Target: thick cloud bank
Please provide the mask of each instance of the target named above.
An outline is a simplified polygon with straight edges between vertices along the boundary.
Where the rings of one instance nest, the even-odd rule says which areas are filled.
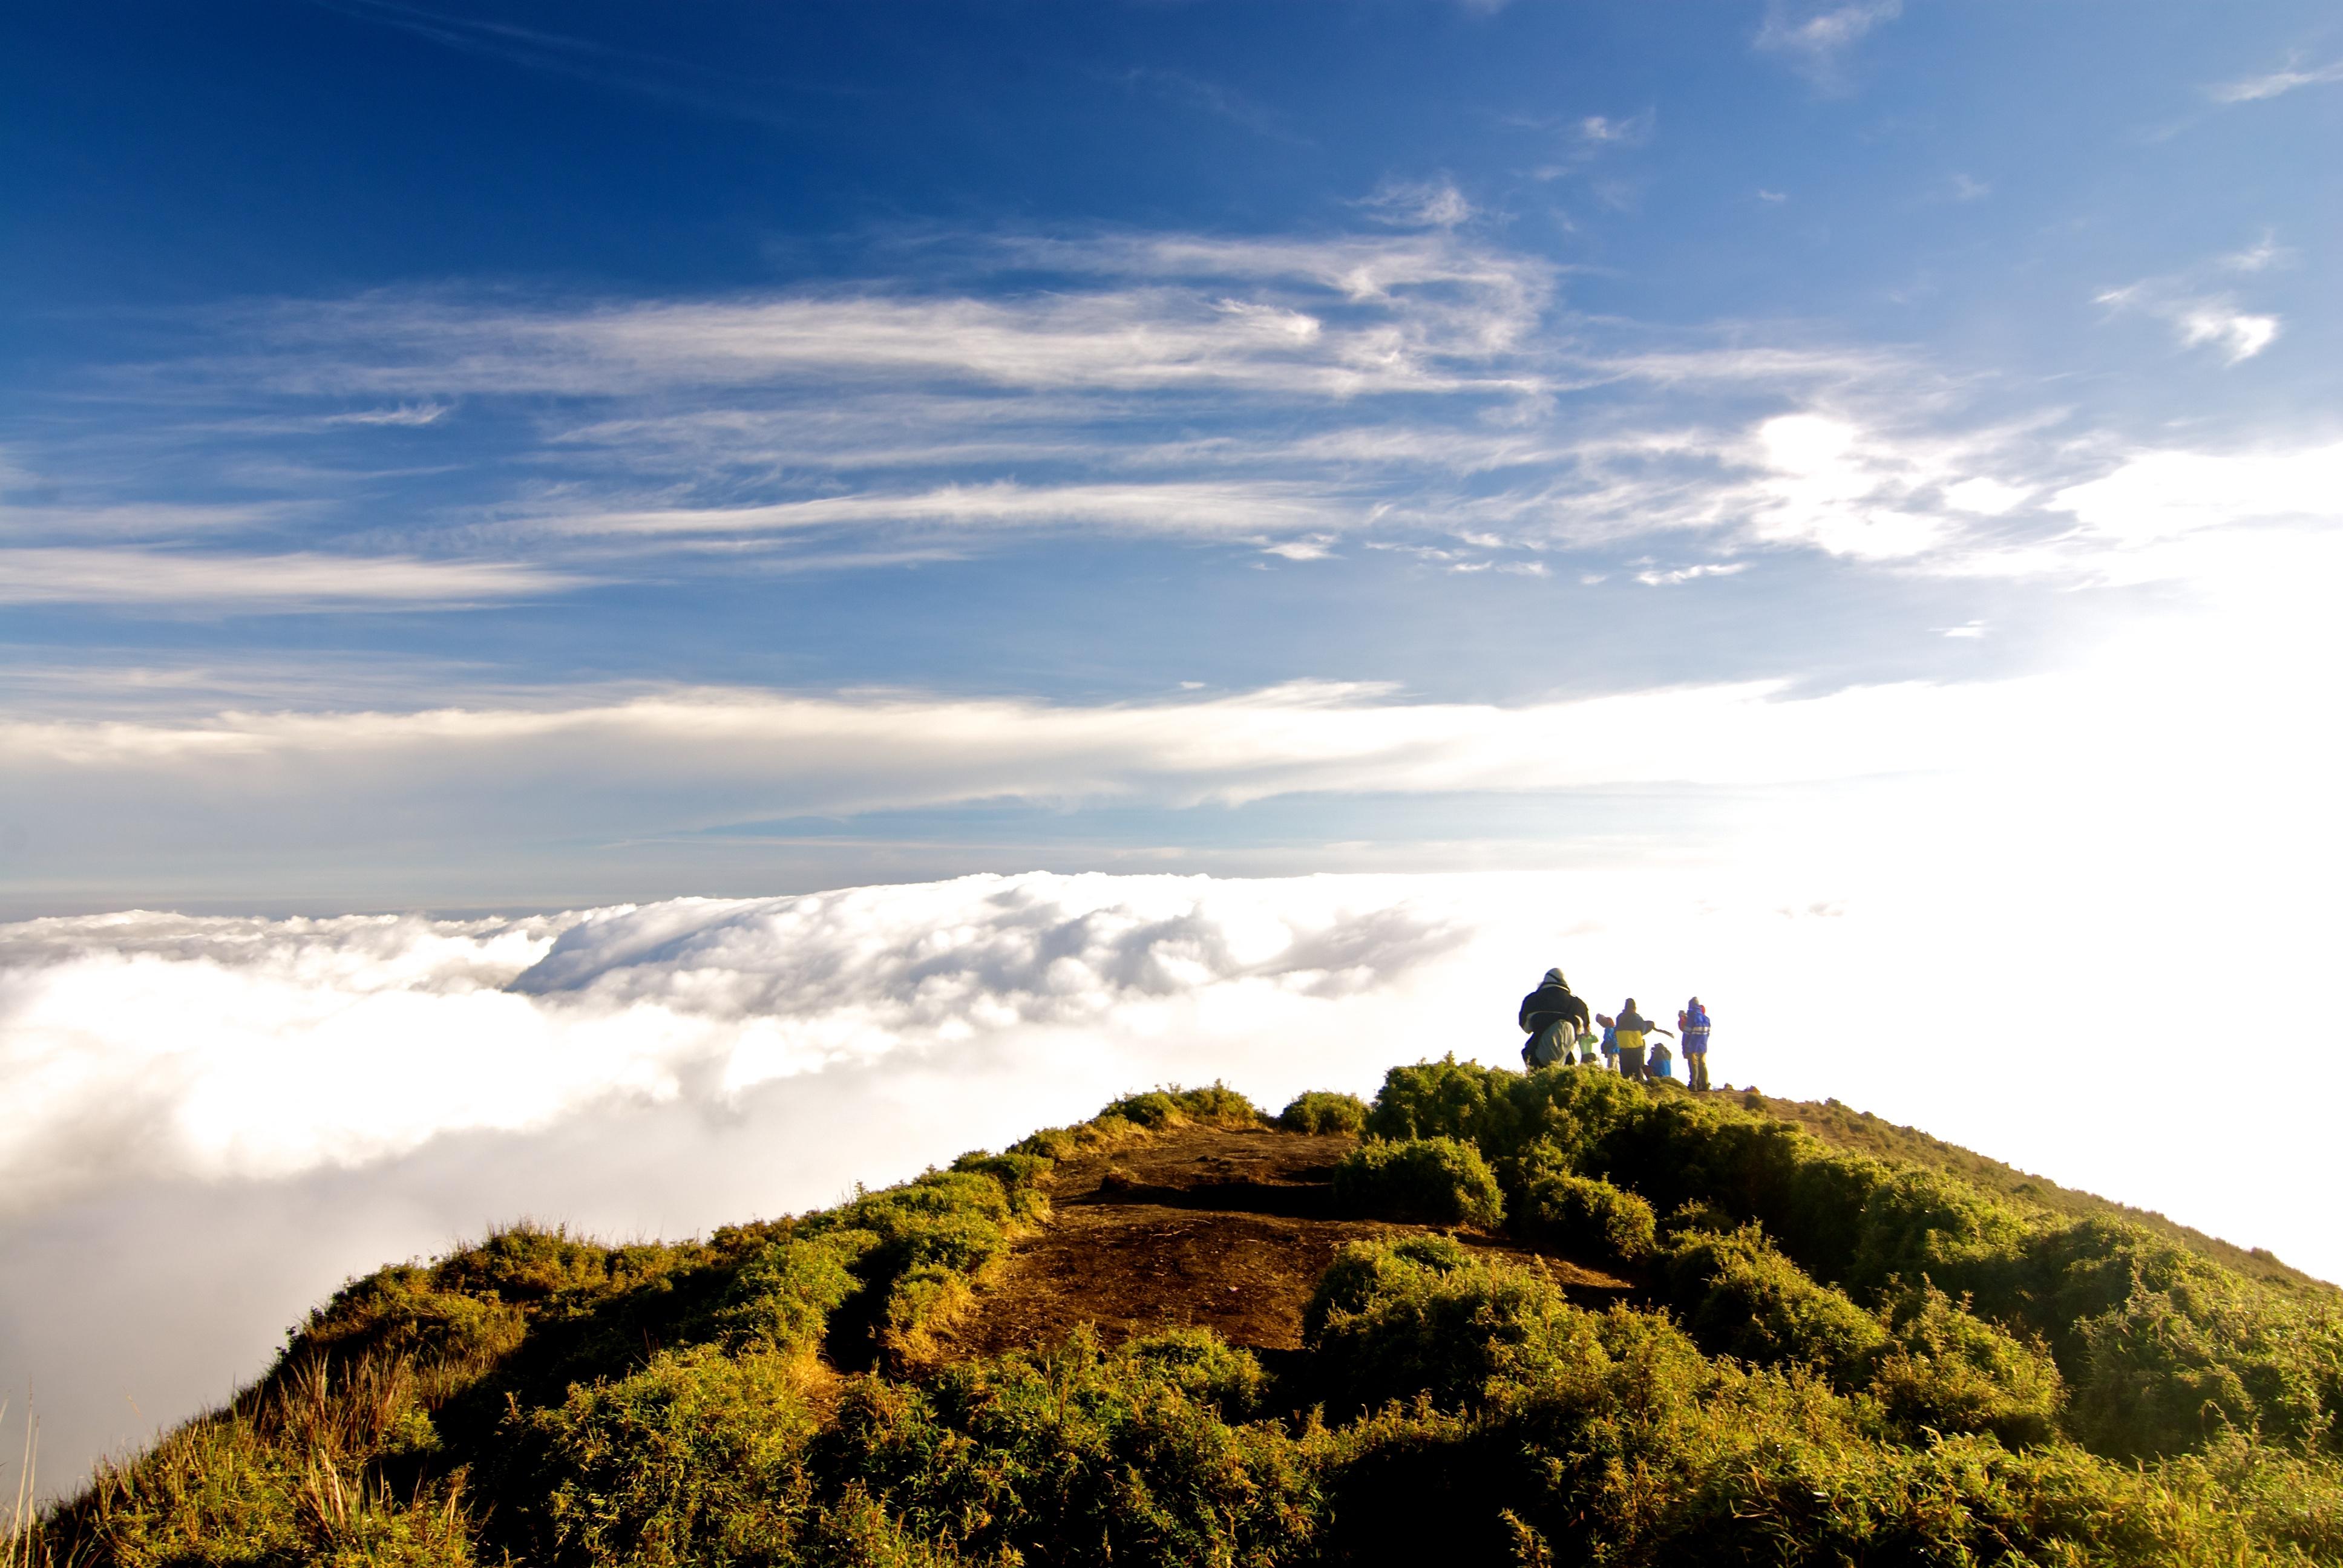
[[[684,900],[528,919],[442,921],[404,916],[275,920],[136,913],[0,926],[0,1061],[14,1112],[0,1128],[0,1206],[18,1211],[132,1177],[278,1178],[404,1155],[447,1133],[532,1131],[613,1100],[730,1101],[755,1086],[848,1065],[987,1054],[1008,1041],[1075,1029],[1142,1039],[1207,1016],[1236,1020],[1393,986],[1466,939],[1455,914],[1372,879],[1252,884],[1186,879],[1031,875],[749,900]]]

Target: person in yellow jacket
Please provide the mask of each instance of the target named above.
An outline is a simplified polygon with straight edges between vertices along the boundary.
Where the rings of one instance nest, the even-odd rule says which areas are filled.
[[[1634,1081],[1646,1082],[1645,1050],[1647,1035],[1654,1032],[1673,1035],[1674,1031],[1655,1025],[1637,1012],[1635,1000],[1630,997],[1616,1018],[1609,1021],[1614,1032],[1619,1073]]]

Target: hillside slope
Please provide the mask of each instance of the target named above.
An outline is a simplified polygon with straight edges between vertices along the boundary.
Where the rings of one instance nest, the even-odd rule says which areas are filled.
[[[1834,1100],[1818,1102],[1790,1101],[1765,1096],[1753,1091],[1735,1097],[1743,1106],[1791,1122],[1840,1148],[1954,1175],[1996,1196],[2070,1218],[2105,1218],[2136,1225],[2237,1272],[2281,1289],[2296,1290],[2343,1302],[2343,1288],[2295,1270],[2264,1249],[2246,1249],[2172,1221],[2158,1212],[2139,1209],[2064,1186],[1907,1126],[1892,1123],[1870,1113],[1854,1111]]]
[[[1446,1060],[1393,1069],[1372,1109],[1338,1095],[1302,1096],[1273,1123],[1224,1088],[1133,1095],[1097,1117],[818,1213],[724,1229],[700,1241],[618,1248],[520,1227],[437,1261],[379,1270],[317,1309],[253,1390],[106,1473],[16,1543],[17,1560],[62,1563],[1814,1563],[2211,1564],[2343,1562],[2343,1314],[2315,1281],[2247,1277],[2181,1237],[1916,1134],[1828,1108],[1640,1087],[1579,1069],[1513,1073]]]

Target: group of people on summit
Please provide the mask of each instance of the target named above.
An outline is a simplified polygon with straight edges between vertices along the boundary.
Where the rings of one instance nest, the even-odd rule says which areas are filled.
[[[1678,1013],[1675,1030],[1656,1025],[1639,1012],[1635,1000],[1629,997],[1616,1017],[1591,1013],[1585,1002],[1572,993],[1560,969],[1549,969],[1539,987],[1523,1000],[1517,1022],[1529,1036],[1521,1052],[1526,1068],[1572,1065],[1574,1047],[1578,1067],[1594,1068],[1599,1049],[1603,1066],[1635,1081],[1674,1081],[1674,1058],[1665,1042],[1651,1039],[1655,1033],[1679,1038],[1684,1059],[1686,1086],[1696,1092],[1710,1089],[1707,1060],[1711,1018],[1696,995]],[[1594,1027],[1601,1027],[1599,1047]]]

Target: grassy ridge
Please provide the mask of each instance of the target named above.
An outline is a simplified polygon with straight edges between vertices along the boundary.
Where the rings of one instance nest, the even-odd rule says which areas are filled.
[[[2158,1235],[2249,1279],[2320,1297],[2343,1298],[2343,1288],[2298,1271],[2263,1249],[2246,1249],[2172,1221],[2163,1215],[2071,1189],[1912,1129],[1846,1107],[1833,1100],[1817,1103],[1777,1099],[1750,1091],[1738,1098],[1744,1107],[1794,1123],[1835,1146],[1917,1167],[1940,1171],[2014,1202],[2075,1218],[2105,1218],[2127,1223]]]
[[[1413,1563],[2172,1564],[2343,1563],[2343,1327],[2324,1297],[2237,1274],[2145,1225],[2041,1204],[1944,1168],[1845,1147],[1761,1110],[1570,1070],[1516,1074],[1448,1060],[1393,1070],[1373,1106],[1305,1096],[1282,1119],[1301,1131],[1364,1123],[1336,1190],[1356,1211],[1515,1231],[1644,1281],[1640,1303],[1594,1312],[1572,1304],[1546,1272],[1427,1231],[1345,1248],[1308,1304],[1304,1352],[1276,1372],[1201,1331],[1175,1329],[1108,1351],[1086,1335],[1031,1353],[940,1365],[936,1340],[1026,1227],[1043,1221],[1054,1161],[1195,1121],[1260,1126],[1258,1112],[1226,1089],[1135,1094],[1099,1116],[822,1211],[670,1246],[609,1247],[522,1227],[436,1261],[377,1271],[319,1307],[254,1390],[106,1473],[44,1521],[31,1560],[110,1564],[1005,1564]]]

